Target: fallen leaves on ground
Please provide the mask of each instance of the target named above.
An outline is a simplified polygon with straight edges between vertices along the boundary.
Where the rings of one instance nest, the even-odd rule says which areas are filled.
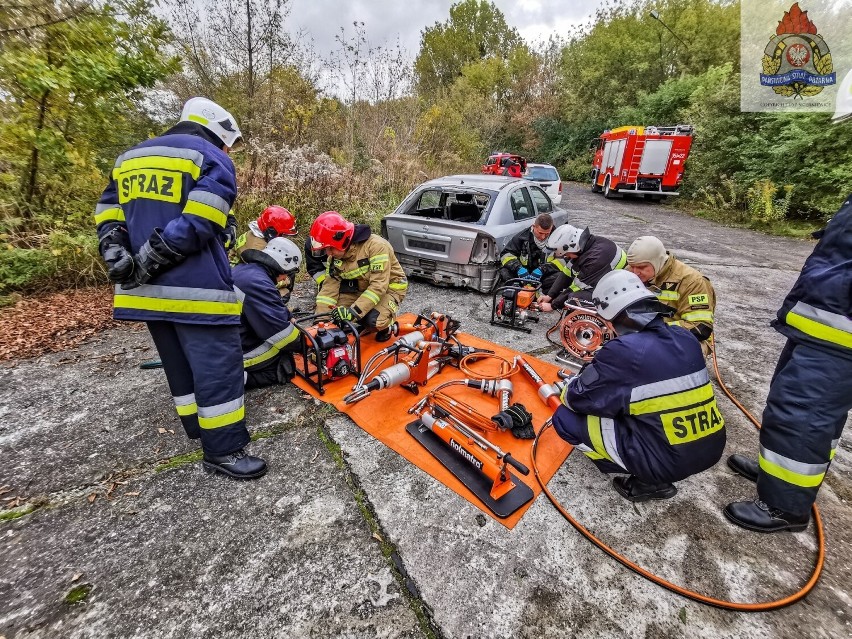
[[[73,347],[103,330],[119,324],[112,318],[112,292],[110,288],[97,288],[81,289],[35,297],[24,298],[11,307],[0,309],[0,361],[33,357],[49,352],[55,352]]]

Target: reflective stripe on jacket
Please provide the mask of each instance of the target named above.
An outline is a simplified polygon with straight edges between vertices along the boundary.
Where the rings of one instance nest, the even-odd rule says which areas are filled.
[[[378,304],[383,295],[392,290],[403,296],[407,290],[408,284],[404,271],[399,263],[389,242],[380,236],[371,233],[366,239],[352,244],[341,259],[327,259],[327,277],[322,282],[316,300],[318,306],[335,306],[339,297],[342,283],[347,280],[361,294],[351,306],[359,318],[363,317]]]
[[[675,310],[674,316],[666,321],[677,324],[691,331],[701,325],[707,326],[707,338],[713,327],[716,303],[715,292],[710,281],[694,268],[678,260],[670,253],[660,272],[650,282],[659,289],[658,299]]]
[[[845,357],[852,358],[852,197],[850,197],[822,231],[818,235],[820,239],[813,251],[807,259],[797,280],[778,312],[773,325],[779,332],[796,341],[809,343],[817,348],[828,349]]]
[[[616,462],[641,477],[661,482],[672,482],[709,468],[720,459],[725,443],[724,421],[718,408],[700,345],[693,335],[681,328],[668,326],[658,317],[639,332],[621,336],[606,343],[579,375],[572,379],[563,395],[572,419],[582,420],[585,427],[587,414],[601,418],[602,434],[613,440],[599,454],[617,454],[624,463]]]
[[[241,263],[234,267],[233,274],[236,293],[242,303],[240,332],[243,354],[243,361],[245,369],[262,368],[279,354],[281,350],[299,338],[299,332],[291,322],[291,315],[271,277],[262,265],[255,263]]]
[[[116,287],[114,314],[117,319],[146,321],[161,320],[202,324],[239,324],[239,309],[232,285],[231,268],[220,236],[237,193],[234,167],[227,155],[208,140],[206,130],[197,123],[183,122],[161,136],[142,142],[120,156],[116,161],[109,183],[96,207],[95,216],[99,238],[116,226],[126,227],[132,251],[137,252],[156,228],[162,229],[162,236],[171,248],[186,257],[183,262],[156,277],[147,285],[126,291]]]

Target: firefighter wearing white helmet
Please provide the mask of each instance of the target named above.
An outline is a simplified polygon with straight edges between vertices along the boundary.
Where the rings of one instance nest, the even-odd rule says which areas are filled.
[[[302,255],[297,245],[288,238],[277,237],[270,240],[263,249],[246,249],[241,255],[242,262],[233,267],[235,291],[242,304],[240,333],[247,389],[285,383],[293,376],[294,368],[292,353],[300,351],[302,346],[300,334],[291,321],[291,315],[275,284],[285,278],[294,279],[302,263]]]
[[[196,122],[215,135],[222,143],[227,151],[238,149],[243,143],[242,135],[234,117],[227,111],[216,103],[206,98],[200,97],[195,97],[188,100],[183,107],[180,119],[182,121]]]
[[[836,100],[836,110],[831,120],[836,123],[849,119],[852,115],[852,69],[845,76],[838,89]]]
[[[546,262],[561,272],[538,302],[541,310],[548,312],[554,309],[560,310],[569,297],[589,298],[592,289],[605,274],[613,270],[624,269],[627,263],[625,252],[609,239],[591,234],[588,228],[581,229],[567,224],[557,228],[547,240],[547,247],[552,252]]]
[[[710,353],[710,345],[713,332],[716,301],[715,291],[708,278],[692,267],[677,259],[675,255],[667,251],[662,242],[656,236],[642,236],[633,241],[627,251],[627,269],[633,272],[649,287],[654,291],[660,301],[674,309],[674,314],[668,323],[675,323],[689,330],[701,343],[705,356]]]
[[[718,408],[699,342],[686,329],[665,324],[662,316],[671,312],[631,271],[619,270],[605,274],[594,289],[593,298],[599,313],[613,324],[617,337],[604,344],[589,364],[565,386],[561,397],[562,405],[554,414],[553,423],[558,434],[589,457],[602,472],[626,475],[613,478],[613,488],[631,502],[672,498],[677,492],[674,483],[713,466],[720,459],[725,443],[724,421]]]
[[[189,438],[200,439],[205,469],[241,479],[258,478],[267,471],[264,460],[247,454],[245,448],[250,440],[245,422],[244,387],[240,341],[240,305],[236,296],[224,242],[230,236],[229,215],[237,194],[236,173],[228,152],[241,138],[236,122],[223,108],[204,98],[194,98],[186,104],[181,121],[158,137],[144,140],[118,157],[94,214],[100,246],[110,280],[115,283],[114,312],[115,319],[146,322],[160,356],[179,418]]]

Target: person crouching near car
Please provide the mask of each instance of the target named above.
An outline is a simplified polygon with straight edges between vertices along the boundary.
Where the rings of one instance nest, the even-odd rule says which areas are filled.
[[[552,417],[557,434],[589,457],[602,472],[626,474],[613,479],[613,488],[626,499],[636,502],[671,498],[678,492],[673,483],[712,467],[721,457],[725,444],[725,425],[717,404],[699,341],[687,329],[666,324],[662,317],[671,312],[632,272],[620,270],[603,275],[592,293],[599,314],[613,324],[617,337],[605,343],[591,362],[567,382],[561,394],[562,404]]]
[[[624,269],[628,263],[625,252],[612,241],[607,238],[591,234],[588,228],[582,229],[566,224],[556,229],[547,240],[547,247],[552,253],[548,258],[548,263],[560,271],[550,288],[539,300],[539,309],[544,312],[549,312],[554,309],[561,310],[570,296],[589,300],[593,289],[603,276],[614,270]]]
[[[543,291],[548,291],[559,274],[559,270],[546,262],[547,254],[547,241],[554,230],[554,221],[550,214],[544,213],[538,216],[530,227],[522,231],[510,239],[500,254],[500,258],[502,266],[499,272],[499,282],[504,282],[517,278],[541,282]]]
[[[659,300],[674,310],[674,315],[667,323],[677,324],[690,331],[700,342],[705,356],[709,354],[712,339],[716,301],[715,291],[709,280],[694,268],[682,262],[666,250],[662,242],[654,236],[641,236],[632,243],[627,252],[627,269],[639,276],[643,283],[654,291]]]
[[[408,286],[406,276],[389,242],[380,236],[373,233],[368,225],[352,223],[335,211],[329,211],[318,216],[311,227],[310,234],[313,250],[323,249],[328,257],[325,277],[322,281],[316,299],[316,314],[330,312],[335,322],[348,321],[357,323],[360,330],[377,329],[375,340],[382,342],[390,339],[392,326]]]
[[[301,351],[302,345],[300,333],[291,322],[291,314],[275,284],[287,278],[294,280],[302,261],[302,256],[296,244],[287,238],[276,237],[269,240],[262,249],[247,249],[241,253],[242,262],[233,268],[234,291],[242,304],[240,334],[243,356],[243,366],[246,374],[245,389],[286,383],[293,375],[295,370],[292,353]]]

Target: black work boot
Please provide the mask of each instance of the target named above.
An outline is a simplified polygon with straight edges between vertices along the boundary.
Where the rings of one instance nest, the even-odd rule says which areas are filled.
[[[809,521],[809,513],[803,516],[791,514],[772,507],[759,499],[752,501],[734,502],[727,505],[724,510],[724,514],[728,520],[743,528],[754,531],[767,533],[785,531],[797,532],[805,530]]]
[[[662,500],[674,497],[677,493],[677,489],[673,484],[669,483],[649,484],[641,481],[636,477],[631,475],[628,477],[615,477],[612,482],[615,490],[623,497],[633,502],[642,502],[650,500]]]
[[[731,454],[727,460],[727,464],[733,471],[751,481],[756,482],[758,477],[759,465],[757,461],[740,454]]]
[[[209,472],[219,472],[236,479],[251,479],[258,478],[265,474],[267,470],[266,462],[261,458],[248,455],[244,448],[235,452],[224,455],[212,455],[205,453],[203,461],[204,468]]]

